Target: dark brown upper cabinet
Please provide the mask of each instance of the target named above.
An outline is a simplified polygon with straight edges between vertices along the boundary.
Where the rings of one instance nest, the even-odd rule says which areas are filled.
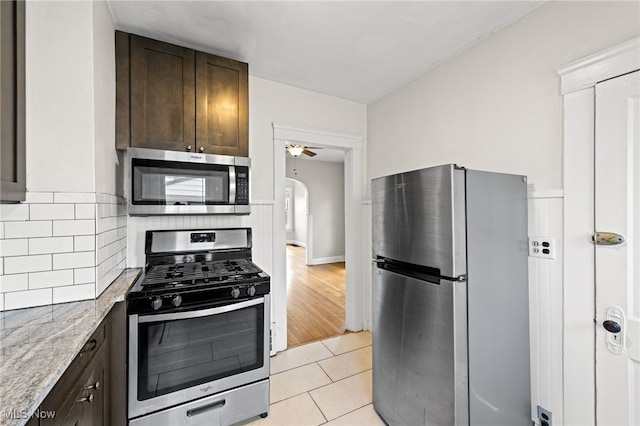
[[[138,147],[241,156],[248,156],[248,64],[123,32],[116,32],[116,148]]]
[[[0,202],[19,202],[25,200],[26,182],[25,125],[25,1],[0,1],[0,153]]]

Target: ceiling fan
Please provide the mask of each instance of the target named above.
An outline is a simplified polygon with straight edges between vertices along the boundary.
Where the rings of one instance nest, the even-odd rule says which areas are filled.
[[[301,145],[294,144],[290,144],[285,148],[293,157],[297,157],[303,154],[312,157],[316,155],[318,154],[310,150],[313,149],[323,149],[319,147],[309,147]]]

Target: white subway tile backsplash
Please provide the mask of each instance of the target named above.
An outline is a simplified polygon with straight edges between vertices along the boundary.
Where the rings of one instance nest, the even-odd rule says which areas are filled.
[[[96,215],[96,204],[75,204],[75,219],[95,219]]]
[[[95,283],[88,283],[88,284],[69,286],[54,288],[53,291],[53,303],[63,303],[82,300],[93,299],[96,295],[96,288]]]
[[[55,192],[54,195],[54,203],[96,203],[96,193],[69,193]]]
[[[52,304],[52,291],[51,287],[46,289],[30,290],[17,292],[5,293],[5,303],[4,309],[8,310],[15,309],[19,309],[28,307],[43,306]]]
[[[125,268],[125,263],[126,263],[123,259],[119,264],[115,265],[105,276],[101,277],[98,283],[97,290],[98,295],[102,293],[122,272]]]
[[[0,257],[15,256],[20,256],[28,254],[28,239],[10,239],[8,240],[0,240]]]
[[[74,269],[74,284],[82,284],[86,283],[95,282],[96,278],[96,267],[91,267],[89,268],[84,268]]]
[[[53,254],[53,270],[68,269],[90,267],[95,266],[95,251],[86,251],[88,252],[83,252],[59,254]]]
[[[74,204],[35,204],[30,206],[30,220],[70,220],[75,219],[75,211]]]
[[[27,204],[50,203],[54,203],[53,192],[26,192],[26,202]]]
[[[47,238],[31,238],[29,241],[29,254],[45,254],[74,252],[74,244],[73,237],[49,237]]]
[[[34,255],[30,256],[20,256],[4,258],[4,274],[14,274],[32,272],[37,272],[51,270],[52,268],[52,260],[51,255]]]
[[[54,287],[70,285],[74,285],[74,276],[72,268],[67,270],[59,270],[43,272],[33,273],[29,273],[29,289],[36,289],[50,287]]]
[[[126,268],[127,226],[127,201],[123,198],[108,194],[52,192],[27,192],[25,203],[12,205],[0,205],[0,310],[14,309],[95,298]]]
[[[53,236],[66,236],[89,235],[95,235],[95,220],[62,220],[58,221],[53,221]]]
[[[16,238],[52,237],[52,221],[29,221],[27,222],[5,222],[5,239]]]
[[[0,276],[0,293],[9,292],[20,291],[28,289],[28,274],[15,274],[13,275],[4,275]]]
[[[102,218],[98,219],[98,223],[97,232],[100,233],[108,231],[117,228],[118,222],[116,217],[104,217],[106,218]]]
[[[78,252],[85,251],[92,251],[96,249],[96,244],[95,235],[90,235],[86,236],[78,236],[74,237],[74,251]]]
[[[117,253],[124,250],[126,247],[126,241],[120,240],[105,246],[99,249],[98,254],[98,263],[102,263],[107,259],[113,256]]]
[[[0,220],[5,221],[22,221],[29,220],[29,206],[26,204],[0,204]]]

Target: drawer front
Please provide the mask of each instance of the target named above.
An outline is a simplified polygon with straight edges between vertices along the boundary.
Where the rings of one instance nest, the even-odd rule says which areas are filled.
[[[75,388],[83,372],[104,346],[107,335],[106,326],[106,322],[103,321],[81,349],[79,353],[70,364],[63,375],[54,386],[41,405],[41,410],[59,410],[65,403],[69,399],[71,394],[75,392]],[[49,423],[42,423],[43,425]]]

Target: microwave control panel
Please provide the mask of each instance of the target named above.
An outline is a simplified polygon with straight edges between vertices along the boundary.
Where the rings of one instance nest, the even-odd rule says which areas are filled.
[[[235,204],[249,204],[249,168],[244,166],[236,166],[236,193]]]

